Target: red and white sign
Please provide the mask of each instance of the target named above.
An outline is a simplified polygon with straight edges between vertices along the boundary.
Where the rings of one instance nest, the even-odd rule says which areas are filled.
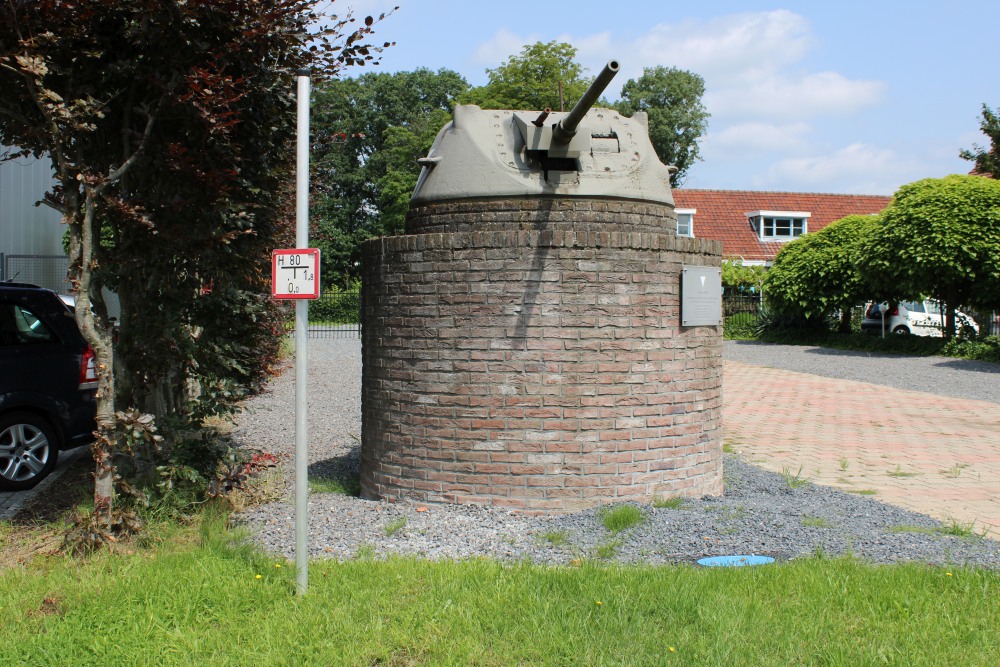
[[[319,249],[310,248],[306,249],[277,249],[272,252],[272,296],[277,299],[317,299],[320,295],[320,282],[319,278],[320,254]]]

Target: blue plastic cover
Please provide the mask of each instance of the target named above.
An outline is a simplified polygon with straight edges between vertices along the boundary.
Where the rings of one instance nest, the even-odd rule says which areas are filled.
[[[769,564],[774,562],[774,557],[755,555],[727,555],[725,556],[708,557],[697,560],[698,564],[703,566],[714,567],[724,566],[729,567],[748,566]]]

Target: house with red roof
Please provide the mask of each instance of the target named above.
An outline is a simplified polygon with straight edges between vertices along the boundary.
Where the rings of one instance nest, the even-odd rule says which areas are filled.
[[[785,242],[793,240],[808,232],[814,232],[848,215],[858,214],[862,215],[879,213],[890,203],[891,196],[691,189],[674,189],[673,195],[677,217],[677,235],[711,239],[722,241],[724,259],[742,259],[744,264],[770,265]]]

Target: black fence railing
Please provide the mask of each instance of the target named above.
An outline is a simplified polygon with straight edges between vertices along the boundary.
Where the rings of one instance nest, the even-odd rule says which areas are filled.
[[[327,290],[321,290],[321,297],[309,302],[309,318],[308,337],[313,338],[359,338],[361,333],[360,316],[360,294],[358,290]]]
[[[724,318],[739,314],[746,314],[757,315],[761,307],[761,297],[758,295],[723,295],[723,310]]]

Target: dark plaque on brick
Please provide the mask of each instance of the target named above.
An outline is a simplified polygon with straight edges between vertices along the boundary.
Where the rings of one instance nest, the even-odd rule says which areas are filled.
[[[723,324],[722,311],[722,296],[721,269],[717,267],[693,266],[683,266],[681,278],[681,310],[682,326],[688,327],[699,326],[718,326]]]

